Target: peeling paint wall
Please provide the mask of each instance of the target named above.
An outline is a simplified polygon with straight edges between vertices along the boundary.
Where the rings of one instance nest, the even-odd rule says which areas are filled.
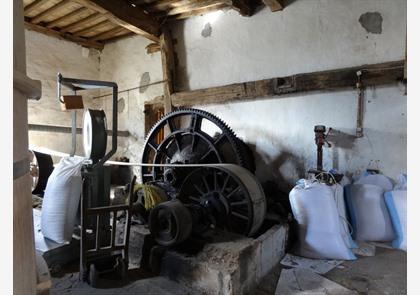
[[[190,90],[301,73],[405,59],[406,17],[406,0],[372,0],[342,1],[332,0],[308,1],[297,0],[290,3],[283,11],[273,13],[265,7],[250,18],[241,17],[236,11],[217,12],[188,19],[173,27],[173,35],[177,40],[176,49],[178,61],[177,90]],[[320,124],[336,129],[336,135],[331,138],[333,147],[325,150],[324,168],[336,168],[349,175],[357,174],[368,167],[379,168],[387,175],[395,179],[398,173],[406,171],[406,140],[406,100],[404,85],[394,85],[367,89],[365,98],[364,123],[365,137],[355,139],[357,99],[356,91],[319,92],[284,96],[266,100],[201,107],[223,118],[253,149],[257,160],[257,175],[262,180],[275,179],[285,190],[289,187],[310,168],[316,166],[316,150],[313,127]],[[209,25],[212,29],[210,36],[205,37],[203,33]]]
[[[118,114],[119,118],[118,124],[120,130],[128,130],[131,135],[129,138],[123,138],[119,139],[123,147],[119,150],[119,154],[126,156],[133,162],[138,162],[140,159],[144,138],[144,102],[158,96],[162,95],[163,91],[163,84],[159,84],[147,86],[148,84],[160,81],[162,80],[162,72],[161,57],[160,53],[147,54],[145,48],[151,42],[141,36],[134,36],[105,46],[104,50],[101,52],[100,71],[100,76],[101,80],[115,81],[118,85],[120,91],[127,89],[136,88],[127,92],[119,93],[119,99],[124,99],[125,108]],[[110,114],[112,98],[109,96],[101,99],[104,103],[106,112]]]
[[[46,36],[36,32],[25,30],[26,42],[26,49],[27,71],[28,76],[42,82],[42,98],[38,101],[28,101],[28,119],[30,124],[34,124],[57,125],[71,127],[71,112],[62,112],[57,98],[57,90],[56,83],[57,73],[60,72],[66,77],[71,77],[87,79],[99,79],[99,52],[95,50],[89,50],[73,43]],[[40,146],[64,152],[71,152],[71,134],[65,133],[42,132],[38,131],[29,131],[29,143],[36,146]],[[92,96],[99,93],[96,91],[86,93],[81,92],[84,98],[85,107],[100,108],[100,102],[92,100]],[[82,138],[79,134],[77,137],[77,154],[82,154]],[[79,110],[77,120],[77,126],[81,128],[83,111]],[[63,88],[63,94],[72,94],[67,90]]]

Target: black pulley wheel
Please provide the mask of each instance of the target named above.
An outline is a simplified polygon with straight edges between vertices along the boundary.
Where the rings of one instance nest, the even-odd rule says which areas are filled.
[[[92,160],[95,163],[104,157],[106,151],[107,143],[107,129],[106,116],[104,110],[95,110],[89,109],[85,111],[83,121],[83,143],[85,156]]]
[[[190,236],[192,229],[192,219],[189,211],[178,199],[165,202],[159,204],[151,210],[149,218],[149,226],[151,234],[157,243],[163,246],[174,246],[186,240]]]
[[[45,189],[47,184],[48,179],[54,169],[52,158],[50,155],[42,153],[35,151],[30,151],[31,153],[30,174],[33,178],[32,193],[37,194],[43,195]]]

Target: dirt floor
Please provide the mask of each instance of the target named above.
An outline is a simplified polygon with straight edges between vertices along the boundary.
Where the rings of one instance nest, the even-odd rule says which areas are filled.
[[[367,295],[377,295],[381,294],[388,295],[398,295],[407,294],[407,257],[406,252],[398,250],[376,247],[376,251],[375,256],[368,257],[358,256],[357,260],[344,262],[338,267],[325,274],[324,277],[360,294]],[[258,290],[252,295],[270,295],[275,294],[275,290],[281,273],[281,266],[279,266],[269,275],[265,277],[259,285]]]
[[[406,252],[378,247],[377,246],[375,256],[369,257],[360,256],[357,260],[343,262],[340,266],[327,273],[325,277],[349,289],[357,292],[357,294],[365,294],[374,295],[379,294],[400,295],[407,293],[406,281],[407,273],[407,260]],[[137,269],[133,269],[129,271],[127,279],[123,281],[113,280],[102,282],[100,288],[93,289],[86,283],[79,282],[78,277],[78,263],[76,262],[64,270],[57,276],[52,278],[53,284],[51,294],[85,294],[89,295],[104,294],[108,295],[115,294],[160,294],[175,294],[173,295],[201,294],[195,291],[163,277],[150,277],[150,275]],[[278,266],[261,282],[258,288],[252,295],[270,295],[274,294],[281,271],[281,266]]]

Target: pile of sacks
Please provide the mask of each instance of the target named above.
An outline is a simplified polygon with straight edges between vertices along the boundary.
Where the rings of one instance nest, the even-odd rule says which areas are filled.
[[[352,260],[356,258],[352,251],[358,247],[358,242],[391,242],[393,247],[406,251],[407,247],[406,221],[407,217],[407,175],[400,175],[399,183],[394,186],[391,180],[383,175],[366,172],[352,183],[345,177],[340,183],[329,185],[312,180],[301,179],[291,191],[289,197],[293,214],[298,226],[298,243],[296,249],[296,254],[310,258]]]

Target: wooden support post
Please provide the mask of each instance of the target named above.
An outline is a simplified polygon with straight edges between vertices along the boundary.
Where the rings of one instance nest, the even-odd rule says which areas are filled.
[[[171,96],[174,91],[174,84],[173,84],[175,68],[174,55],[172,40],[169,30],[165,28],[162,33],[160,37],[160,43],[162,64],[163,80],[165,80],[164,89],[164,106],[165,114],[171,112],[172,110]]]

